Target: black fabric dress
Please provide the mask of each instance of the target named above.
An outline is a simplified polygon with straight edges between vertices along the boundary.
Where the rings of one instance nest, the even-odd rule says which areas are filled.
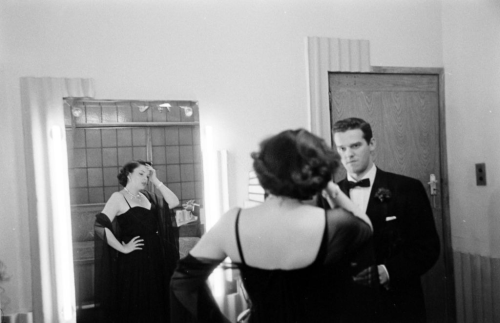
[[[171,276],[173,263],[167,264],[172,256],[167,254],[175,253],[175,245],[170,249],[163,233],[167,232],[163,226],[160,217],[161,211],[153,197],[147,194],[151,202],[151,210],[139,206],[131,207],[124,213],[115,218],[114,225],[109,222],[109,218],[101,213],[96,216],[96,306],[101,309],[101,322],[142,323],[170,322],[168,284]],[[128,243],[131,239],[137,236],[144,240],[142,250],[136,250],[128,254],[119,253],[107,245],[104,228],[108,227],[112,231],[120,242]],[[103,252],[99,260],[97,256],[98,252]]]
[[[320,249],[314,262],[307,267],[291,270],[270,270],[252,267],[245,263],[244,254],[239,240],[238,213],[235,226],[238,247],[242,262],[238,264],[243,282],[252,304],[250,318],[251,323],[276,322],[347,322],[349,315],[345,294],[353,284],[351,276],[350,256],[370,238],[371,231],[367,224],[343,210],[337,209],[326,212],[326,224]],[[188,317],[195,322],[226,322],[226,318],[222,316],[216,304],[212,302],[205,280],[213,269],[217,266],[218,260],[198,259],[189,255],[180,260],[171,282],[172,321],[181,323]]]

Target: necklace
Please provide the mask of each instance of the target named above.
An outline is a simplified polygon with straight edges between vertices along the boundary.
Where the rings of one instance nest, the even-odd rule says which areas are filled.
[[[132,194],[125,186],[124,190],[133,198],[141,199],[139,198],[141,198],[141,194],[139,193],[136,195]]]

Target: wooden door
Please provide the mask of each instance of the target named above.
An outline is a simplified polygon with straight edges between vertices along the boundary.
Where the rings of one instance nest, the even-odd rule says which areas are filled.
[[[439,182],[442,177],[440,143],[440,106],[439,75],[405,74],[330,73],[329,82],[331,101],[331,116],[332,126],[335,121],[350,117],[359,117],[370,123],[377,143],[375,155],[375,164],[381,169],[419,179],[427,189],[430,175],[434,174]],[[438,188],[436,196],[431,196],[428,189],[428,195],[433,209],[436,226],[441,239],[442,252],[437,263],[422,279],[426,302],[428,322],[446,322],[451,309],[446,298],[454,298],[453,292],[447,289],[447,279],[451,278],[445,269],[445,251],[443,235],[443,220],[442,191]],[[336,179],[344,178],[345,174],[343,170]]]

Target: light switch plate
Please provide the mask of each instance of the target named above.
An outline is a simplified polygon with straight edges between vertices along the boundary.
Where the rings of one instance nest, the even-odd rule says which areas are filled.
[[[477,186],[486,186],[486,172],[485,163],[479,163],[475,165],[476,169],[476,182]]]

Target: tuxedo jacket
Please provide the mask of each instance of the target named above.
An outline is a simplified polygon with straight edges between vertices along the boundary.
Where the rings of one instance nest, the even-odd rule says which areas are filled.
[[[383,286],[378,286],[381,310],[373,321],[390,322],[425,322],[425,304],[420,279],[435,263],[439,257],[440,247],[439,237],[436,230],[432,210],[424,187],[420,181],[409,177],[387,172],[378,168],[372,187],[366,213],[373,224],[373,248],[377,265],[384,264],[389,274],[390,282],[388,289]],[[346,178],[338,183],[342,191],[349,196],[349,190]]]

